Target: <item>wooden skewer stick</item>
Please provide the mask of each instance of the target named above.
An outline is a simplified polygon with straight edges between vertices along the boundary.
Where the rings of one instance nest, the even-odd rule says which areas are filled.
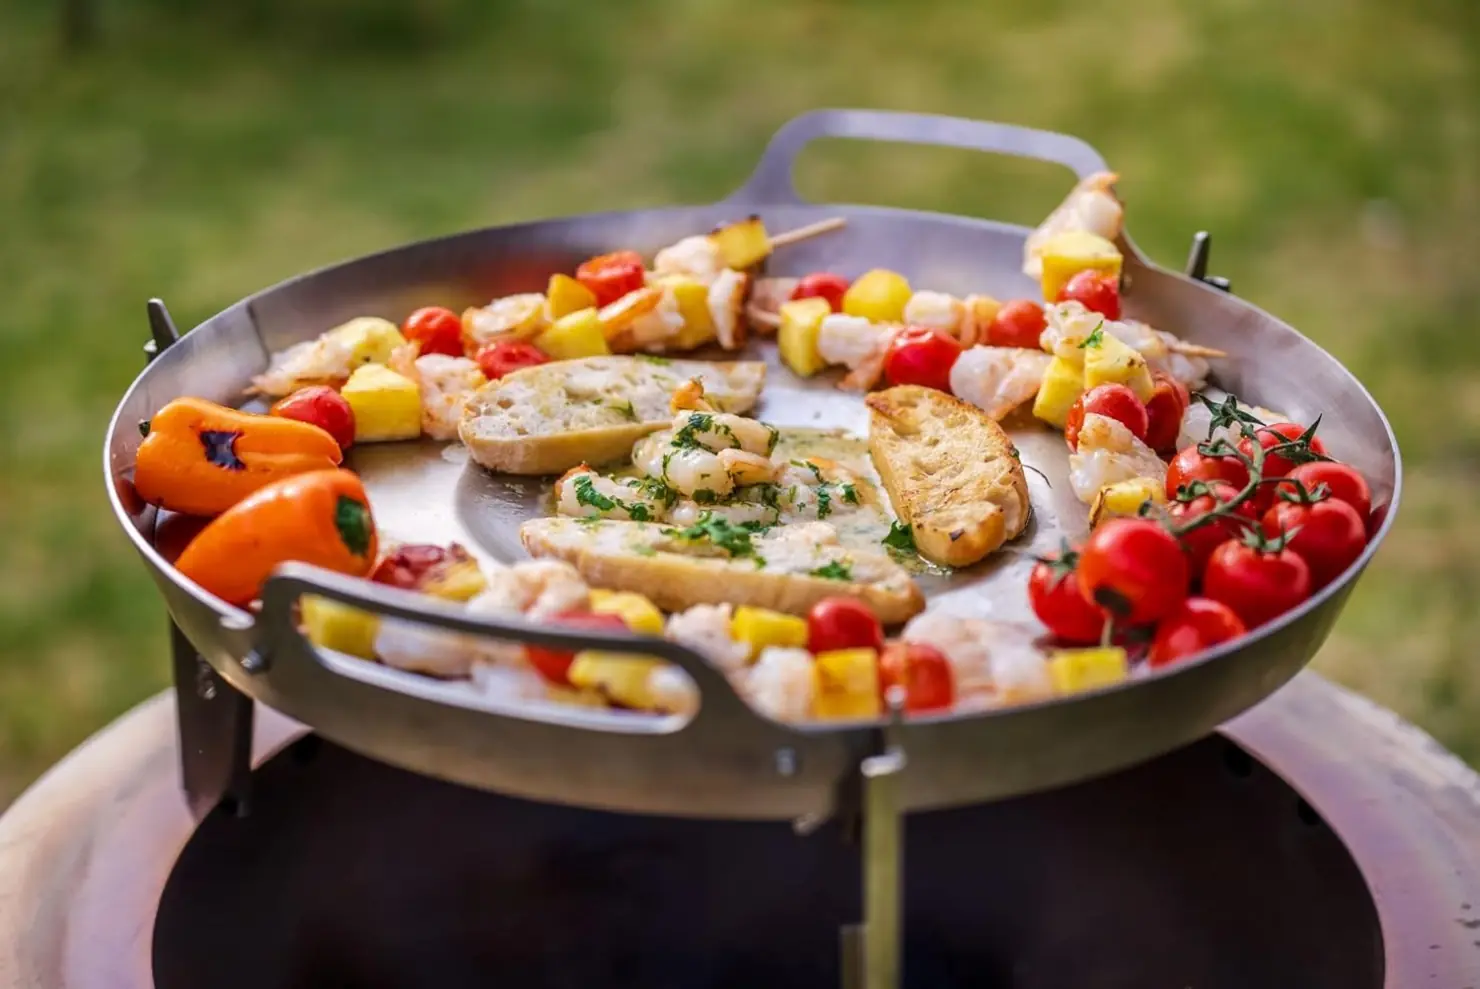
[[[1170,351],[1186,356],[1216,359],[1226,357],[1228,353],[1224,351],[1199,345],[1179,340],[1167,346]]]
[[[814,223],[789,231],[774,235],[770,239],[770,244],[773,250],[843,228],[847,223],[846,218],[836,217]]]
[[[763,329],[774,333],[780,326],[780,318],[778,314],[766,310],[752,303],[746,307],[747,318],[751,325],[759,331]]]

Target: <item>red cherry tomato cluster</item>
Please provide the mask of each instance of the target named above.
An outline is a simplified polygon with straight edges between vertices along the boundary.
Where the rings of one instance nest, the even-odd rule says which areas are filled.
[[[269,410],[271,415],[303,421],[322,428],[332,436],[342,449],[346,450],[352,445],[355,433],[355,419],[353,411],[347,400],[329,386],[317,385],[302,388],[276,402]]]
[[[1129,387],[1121,384],[1102,384],[1088,390],[1077,398],[1068,412],[1064,435],[1071,450],[1077,450],[1079,434],[1086,414],[1097,414],[1119,421],[1139,440],[1161,455],[1167,455],[1174,447],[1190,400],[1186,388],[1163,372],[1158,371],[1153,374],[1155,389],[1150,400],[1144,404]]]
[[[1042,305],[1030,299],[1021,299],[1008,302],[999,310],[987,328],[986,343],[992,346],[1039,349],[1041,335],[1046,326],[1046,319]]]
[[[1146,661],[1158,668],[1240,636],[1284,614],[1333,581],[1359,558],[1368,540],[1371,492],[1359,471],[1331,459],[1314,429],[1294,424],[1246,424],[1237,446],[1222,440],[1187,447],[1174,455],[1165,483],[1169,504],[1157,517],[1112,520],[1097,527],[1082,544],[1040,561],[1030,576],[1028,591],[1033,611],[1059,641],[1081,645],[1128,635],[1150,643]],[[1113,386],[1102,386],[1084,395],[1077,423],[1087,411],[1113,417],[1136,433],[1149,418]],[[1068,440],[1074,446],[1076,417],[1071,413]]]
[[[631,292],[643,288],[645,283],[645,270],[642,258],[637,252],[628,250],[596,256],[582,263],[577,269],[575,279],[595,295],[598,306],[605,306],[620,299]]]
[[[1087,269],[1074,274],[1060,291],[1055,301],[1060,303],[1072,301],[1079,302],[1087,309],[1103,316],[1109,320],[1118,321],[1121,316],[1121,306],[1119,280],[1117,275]]]
[[[868,649],[876,652],[880,699],[884,702],[891,687],[900,686],[905,690],[904,710],[912,714],[944,710],[951,707],[955,699],[954,675],[948,660],[940,650],[925,644],[886,640],[881,624],[868,604],[851,598],[835,597],[819,601],[808,613],[808,650],[814,654],[850,649]]]
[[[849,281],[842,276],[826,272],[819,272],[808,275],[800,280],[789,298],[795,300],[810,298],[821,298],[827,301],[832,311],[837,313],[842,311],[843,297],[850,285]]]
[[[500,379],[506,375],[522,368],[540,365],[549,362],[550,358],[534,344],[518,340],[499,340],[484,346],[477,352],[476,361],[485,377],[491,381]]]
[[[891,343],[885,357],[884,376],[890,385],[919,385],[950,393],[950,373],[963,348],[955,338],[940,330],[912,326],[900,331]]]
[[[460,316],[448,309],[441,307],[425,307],[415,311],[408,316],[401,327],[402,335],[407,341],[417,343],[419,354],[443,354],[456,357],[465,357],[462,335],[462,321]]]

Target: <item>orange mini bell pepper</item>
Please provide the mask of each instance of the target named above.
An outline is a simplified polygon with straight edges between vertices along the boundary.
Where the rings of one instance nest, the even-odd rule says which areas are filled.
[[[378,550],[377,534],[365,490],[357,475],[342,468],[304,473],[277,481],[251,494],[211,522],[191,541],[175,564],[180,573],[231,604],[245,606],[258,596],[261,586],[275,567],[286,562],[304,562],[352,576],[367,576],[375,564]]]
[[[198,398],[183,397],[166,404],[152,419],[139,424],[145,438],[136,455],[134,482],[137,493],[149,503],[186,515],[217,516],[264,486],[293,475],[337,467],[343,458],[340,446],[328,432],[318,426],[293,419],[242,412]]]

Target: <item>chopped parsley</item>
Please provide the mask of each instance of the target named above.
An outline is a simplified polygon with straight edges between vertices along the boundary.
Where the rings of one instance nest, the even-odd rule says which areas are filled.
[[[705,505],[713,505],[717,500],[717,495],[713,490],[705,489],[700,489],[693,492],[692,499],[696,504]]]
[[[765,455],[769,456],[773,453],[779,441],[780,433],[778,429],[768,424],[761,424],[768,430],[768,441]]]
[[[903,552],[916,552],[916,545],[910,525],[895,520],[891,524],[890,532],[880,541],[889,548]]]
[[[659,478],[644,477],[636,483],[637,490],[648,500],[661,503],[666,507],[671,508],[679,499],[679,493]]]
[[[824,519],[832,512],[831,495],[827,484],[824,483],[816,489],[817,501],[817,518],[820,520]]]
[[[1100,347],[1104,339],[1104,320],[1102,319],[1095,328],[1078,346],[1079,349],[1094,348]]]
[[[843,581],[848,581],[852,579],[851,566],[843,561],[834,561],[810,571],[810,575],[822,578]]]
[[[617,502],[612,498],[602,494],[595,489],[592,476],[588,474],[582,474],[575,478],[574,487],[577,503],[581,505],[593,507],[599,511],[609,511],[617,507]]]
[[[773,510],[779,511],[780,507],[779,502],[780,490],[779,486],[773,483],[761,483],[751,487],[757,494],[762,504]]]
[[[656,555],[657,550],[652,546],[644,544],[640,544],[632,547],[632,551],[637,555],[645,557],[650,557]]]
[[[693,541],[706,541],[733,557],[755,556],[755,549],[751,539],[754,533],[765,531],[768,527],[763,524],[754,522],[737,525],[724,518],[715,516],[713,512],[707,511],[701,514],[698,523],[677,532],[678,538]]]
[[[841,486],[843,501],[848,504],[855,505],[861,504],[855,484],[849,483],[845,483]]]
[[[716,422],[713,413],[695,413],[690,415],[685,425],[674,433],[670,441],[675,448],[705,448],[699,438],[701,434],[709,433],[728,438],[738,447],[740,443],[729,426]]]
[[[633,422],[639,421],[639,417],[635,410],[632,402],[630,400],[620,403],[612,403],[610,407],[623,414],[624,417]]]
[[[619,502],[620,506],[625,509],[630,519],[635,522],[645,522],[653,520],[651,512],[646,504],[639,502],[628,504]]]
[[[639,353],[635,356],[640,360],[659,365],[668,365],[672,363],[670,359],[650,354]]]
[[[791,465],[810,471],[819,485],[825,482],[820,468],[815,464],[809,461],[793,460]]]

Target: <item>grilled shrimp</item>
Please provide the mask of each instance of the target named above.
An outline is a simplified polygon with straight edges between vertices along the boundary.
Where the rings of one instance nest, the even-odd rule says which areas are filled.
[[[677,526],[691,526],[699,523],[701,516],[707,515],[724,520],[732,524],[757,523],[764,525],[774,525],[778,519],[779,513],[777,509],[758,502],[734,502],[723,505],[703,505],[691,500],[685,499],[679,501],[668,514],[668,523]]]
[[[844,365],[851,369],[855,369],[877,351],[881,350],[894,335],[895,329],[889,325],[876,323],[862,317],[831,313],[823,318],[819,328],[817,345],[819,354],[829,365]]]
[[[1100,489],[1106,485],[1139,477],[1152,478],[1160,482],[1166,477],[1167,465],[1123,424],[1109,417],[1090,413],[1085,415],[1079,435],[1077,451],[1070,454],[1070,484],[1076,495],[1084,503],[1091,503]]]
[[[717,498],[727,496],[734,488],[734,483],[716,453],[699,447],[683,448],[659,447],[657,458],[648,458],[640,465],[648,476],[660,480],[683,495],[691,497],[702,490]]]
[[[273,355],[268,370],[253,378],[251,391],[274,398],[285,396],[303,387],[341,382],[348,378],[353,369],[353,355],[351,346],[330,334],[326,334],[313,340],[301,342]]]
[[[1041,257],[1045,241],[1058,234],[1073,231],[1087,231],[1114,242],[1123,230],[1123,207],[1112,188],[1119,177],[1114,173],[1100,172],[1087,177],[1078,183],[1067,196],[1028,237],[1025,242],[1023,272],[1036,279],[1042,275]]]
[[[1037,643],[1038,631],[1030,625],[986,619],[966,618],[940,611],[928,611],[911,620],[900,634],[903,641],[930,645],[940,650],[952,667],[959,704],[968,707],[992,707],[1046,698],[1054,693],[1044,652]]]
[[[464,316],[465,336],[471,347],[478,347],[497,340],[509,338],[531,339],[549,325],[545,295],[538,293],[522,293],[492,300],[484,307],[469,310]]]
[[[965,298],[965,313],[958,331],[958,341],[967,349],[988,342],[988,329],[1002,307],[1001,301],[989,296],[972,294]]]
[[[963,352],[952,367],[949,378],[952,394],[980,408],[995,420],[1000,420],[1036,395],[1051,357],[1042,351],[1019,348],[977,346]]]
[[[673,435],[685,445],[695,443],[713,452],[734,448],[760,455],[767,455],[774,447],[778,433],[776,429],[757,420],[733,414],[692,411],[685,410],[674,415]]]
[[[749,276],[744,272],[723,268],[709,285],[707,302],[716,330],[716,336],[722,348],[729,350],[739,349],[745,342],[746,321],[744,312],[746,295],[749,287]]]
[[[670,409],[674,414],[687,410],[706,412],[716,411],[714,406],[708,400],[705,394],[702,380],[698,378],[691,378],[680,385],[676,388],[670,400]]]
[[[601,475],[585,464],[572,469],[556,481],[554,488],[558,514],[575,517],[624,519],[635,521],[661,521],[666,513],[666,504],[660,493],[655,493],[637,478],[614,478]]]
[[[533,559],[495,570],[488,574],[488,587],[468,604],[471,611],[482,613],[507,613],[510,608],[531,618],[542,618],[569,611],[586,609],[589,605],[589,588],[573,565],[561,561]]]
[[[1198,390],[1204,385],[1210,370],[1207,358],[1224,356],[1222,351],[1186,343],[1174,335],[1135,320],[1110,321],[1072,301],[1044,307],[1046,325],[1041,338],[1042,347],[1060,356],[1074,357],[1086,338],[1098,328],[1136,350],[1145,357],[1150,368],[1165,372],[1191,390]]]
[[[689,647],[704,656],[713,666],[726,671],[735,671],[743,668],[749,660],[750,652],[748,644],[736,641],[731,635],[730,626],[733,610],[730,604],[700,604],[671,616],[665,628],[664,638]]]
[[[681,332],[684,326],[684,319],[671,288],[664,286],[654,307],[649,311],[640,313],[626,329],[624,339],[630,341],[630,345],[640,349],[661,350],[665,343]]]
[[[440,354],[417,355],[417,344],[408,344],[393,351],[387,363],[389,367],[418,384],[420,391],[423,433],[437,440],[448,440],[456,438],[466,402],[473,392],[487,382],[477,363],[467,358]]]
[[[383,664],[395,669],[446,679],[462,678],[468,675],[477,656],[477,639],[471,636],[429,628],[419,623],[386,617],[379,622],[374,641],[374,652]]]
[[[736,487],[773,482],[778,474],[778,469],[768,456],[743,450],[727,449],[716,454],[720,464],[729,476]]]
[[[721,253],[712,238],[704,234],[684,238],[676,243],[657,252],[653,265],[654,273],[660,276],[673,275],[687,276],[707,284],[725,268]]]
[[[913,293],[903,309],[903,320],[907,325],[922,326],[943,331],[955,338],[959,338],[959,332],[967,314],[966,303],[946,293],[926,290],[921,290]]]
[[[761,713],[777,721],[794,722],[807,719],[811,714],[814,690],[813,679],[813,658],[806,649],[770,646],[764,649],[753,666],[740,672],[735,678],[740,694]]]

